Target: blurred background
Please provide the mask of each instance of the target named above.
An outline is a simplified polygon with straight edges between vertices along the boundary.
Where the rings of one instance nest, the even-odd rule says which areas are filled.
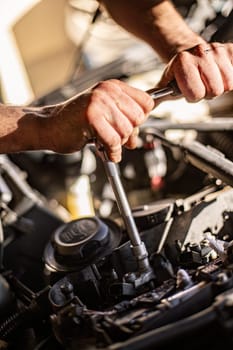
[[[1,92],[3,102],[16,104],[28,103],[60,87],[69,81],[79,76],[80,72],[106,64],[124,55],[128,55],[128,66],[124,68],[123,74],[131,75],[145,71],[149,71],[153,68],[161,68],[158,64],[153,66],[151,60],[156,58],[156,54],[150,52],[150,48],[130,35],[112,21],[96,0],[10,0],[6,1],[0,0],[1,19],[0,26],[1,53],[0,62]],[[213,34],[226,20],[232,12],[232,0],[190,0],[186,1],[176,0],[174,4],[194,30],[204,35],[208,40]],[[150,82],[153,86],[158,78],[154,72]],[[133,71],[134,67],[130,67],[130,63],[138,65],[137,71]],[[113,71],[112,75],[118,75],[122,72]],[[144,59],[150,54],[150,63]],[[97,73],[96,79],[100,78]]]
[[[1,44],[2,52],[0,60],[0,67],[2,99],[4,102],[16,104],[28,103],[56,88],[61,86],[73,76],[74,72],[78,75],[80,71],[80,60],[86,70],[107,62],[120,55],[122,50],[132,45],[133,39],[116,25],[104,14],[100,15],[97,2],[93,0],[76,1],[58,0],[24,0],[20,1],[14,0],[4,1],[0,0],[1,22],[0,26],[1,36]],[[82,50],[82,57],[79,56]]]

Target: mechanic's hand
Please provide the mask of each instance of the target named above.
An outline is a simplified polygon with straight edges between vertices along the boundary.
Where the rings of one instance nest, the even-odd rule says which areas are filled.
[[[175,79],[180,90],[184,97],[190,102],[196,102],[204,98],[210,99],[221,95],[225,92],[233,91],[233,43],[227,43],[223,44],[221,43],[216,42],[212,43],[202,43],[190,49],[180,52],[170,61],[165,70],[161,80],[159,86],[164,87],[170,82]]]
[[[99,83],[84,93],[74,97],[63,103],[56,105],[52,114],[53,121],[51,124],[53,129],[52,133],[53,137],[51,141],[53,151],[61,153],[69,153],[80,149],[90,140],[94,138],[99,142],[105,146],[109,159],[115,162],[119,162],[121,158],[122,145],[128,148],[135,148],[138,131],[138,126],[145,121],[149,113],[154,107],[154,101],[147,93],[130,86],[119,80],[112,79]]]

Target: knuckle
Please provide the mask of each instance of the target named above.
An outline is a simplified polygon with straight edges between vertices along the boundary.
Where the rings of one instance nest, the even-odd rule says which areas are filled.
[[[202,91],[198,91],[194,92],[190,92],[186,98],[189,102],[198,102],[204,98],[205,98],[206,94],[206,92]]]
[[[88,107],[91,107],[99,105],[99,103],[100,103],[104,102],[105,98],[105,95],[103,91],[102,90],[101,86],[100,86],[96,88],[95,88],[92,93],[91,93]]]
[[[111,85],[112,87],[111,81],[101,81],[98,86],[98,88],[105,90],[107,89],[107,90],[112,88]]]
[[[121,144],[121,140],[120,135],[116,134],[114,135],[113,135],[109,141],[109,146],[112,150],[116,149],[120,149],[119,148]]]
[[[145,94],[143,109],[145,113],[149,113],[154,107],[154,101],[152,97],[148,94]],[[144,115],[143,116],[144,118]]]
[[[121,133],[122,138],[127,138],[130,136],[133,131],[133,126],[128,125],[123,127],[122,126]]]
[[[135,111],[133,121],[132,120],[133,127],[136,127],[143,123],[145,119],[145,115],[141,109],[137,109],[137,111]],[[131,131],[132,133],[132,130]]]
[[[186,51],[182,51],[178,53],[173,62],[173,65],[177,64],[182,65],[187,61],[191,60],[190,59],[190,52]]]
[[[216,97],[222,95],[224,92],[224,87],[222,86],[223,87],[219,86],[213,86],[210,92],[213,97]]]
[[[111,91],[115,90],[116,86],[120,85],[118,83],[117,85],[117,80],[115,79],[108,79],[110,80],[100,81],[98,84],[96,88],[97,89],[104,90],[104,91],[108,90],[106,91]]]

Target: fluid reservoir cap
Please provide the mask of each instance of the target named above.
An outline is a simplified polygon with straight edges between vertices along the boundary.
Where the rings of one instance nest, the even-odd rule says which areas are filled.
[[[96,219],[89,218],[87,218],[76,221],[72,222],[72,223],[67,225],[60,233],[55,236],[55,239],[57,239],[58,243],[68,244],[77,243],[82,243],[86,240],[89,239],[95,235],[98,231],[99,224]]]
[[[63,224],[55,230],[51,240],[46,245],[44,253],[44,260],[47,271],[55,273],[57,272],[66,273],[73,271],[80,271],[87,266],[98,263],[97,262],[102,258],[112,253],[112,252],[120,243],[122,236],[122,231],[120,226],[112,220],[108,219],[101,219],[95,216],[89,216],[87,217],[79,218],[67,223]]]
[[[62,255],[72,255],[77,254],[77,252],[81,253],[80,249],[85,246],[92,241],[92,246],[95,241],[96,246],[100,247],[106,244],[108,240],[108,227],[101,221],[96,217],[87,217],[75,220],[74,220],[67,224],[63,225],[55,232],[54,239],[55,250]]]

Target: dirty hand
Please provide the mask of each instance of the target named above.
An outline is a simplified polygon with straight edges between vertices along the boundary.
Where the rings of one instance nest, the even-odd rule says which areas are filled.
[[[96,138],[100,143],[104,145],[107,153],[110,160],[118,163],[121,159],[122,145],[128,148],[135,148],[138,131],[138,127],[145,121],[149,113],[154,107],[154,101],[148,94],[119,80],[111,79],[99,83],[84,93],[74,97],[56,106],[52,114],[53,123],[51,123],[53,130],[53,135],[52,145],[53,151],[61,153],[69,153],[80,149],[91,139]]]
[[[182,94],[189,102],[196,102],[204,98],[209,99],[219,96],[226,92],[233,90],[233,43],[227,43],[224,44],[215,42],[213,43],[202,43],[192,48],[180,52],[174,56],[167,66],[159,83],[159,86],[164,87],[170,82],[175,79]]]

